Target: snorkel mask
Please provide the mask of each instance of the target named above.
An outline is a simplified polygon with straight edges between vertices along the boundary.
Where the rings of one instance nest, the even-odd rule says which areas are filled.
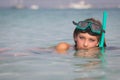
[[[101,25],[99,25],[93,22],[89,21],[81,21],[77,23],[73,21],[74,22],[72,23],[76,25],[76,29],[78,29],[82,31],[87,31],[87,29],[91,29],[89,30],[94,34],[101,35],[102,32],[106,32],[103,30],[102,29]]]
[[[103,21],[102,26],[93,22],[89,21],[81,21],[77,23],[73,21],[73,24],[76,25],[76,29],[78,29],[82,31],[86,31],[87,29],[91,29],[89,30],[94,34],[101,35],[99,43],[99,47],[102,48],[100,47],[104,47],[105,36],[106,24],[107,16],[107,12],[104,11],[103,16]]]

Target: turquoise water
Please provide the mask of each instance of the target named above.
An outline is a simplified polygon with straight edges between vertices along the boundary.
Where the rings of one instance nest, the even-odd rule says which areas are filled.
[[[62,55],[64,54],[58,54],[54,51],[44,51],[36,50],[36,48],[45,48],[49,47],[54,46],[58,43],[63,41],[72,44],[74,44],[72,36],[73,31],[75,27],[72,23],[72,21],[84,20],[84,19],[92,17],[102,21],[102,16],[103,10],[101,9],[76,10],[68,9],[70,10],[31,10],[25,9],[21,10],[13,9],[0,9],[0,47],[1,49],[6,48],[9,50],[5,51],[1,51],[0,54],[0,80],[28,80],[26,79],[33,80],[33,79],[40,80],[51,80],[55,79],[60,80],[111,80],[116,79],[114,80],[119,80],[120,70],[120,62],[119,64],[120,56],[120,38],[119,32],[120,26],[120,22],[119,24],[120,18],[120,9],[108,9],[108,18],[106,35],[106,39],[108,47],[105,52],[105,57],[104,55],[105,60],[97,59],[82,58],[75,56],[74,55],[75,51],[71,50],[68,51],[68,54]],[[31,52],[31,49],[35,49],[33,50]]]

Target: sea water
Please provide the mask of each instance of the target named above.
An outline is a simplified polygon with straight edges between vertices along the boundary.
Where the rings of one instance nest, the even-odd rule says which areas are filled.
[[[67,54],[59,54],[54,51],[47,51],[36,49],[39,48],[47,48],[53,46],[54,46],[60,42],[67,42],[71,44],[72,45],[74,45],[73,36],[73,31],[75,27],[72,23],[73,20],[77,22],[77,21],[86,19],[87,18],[94,18],[99,20],[102,21],[103,13],[104,9],[82,9],[78,10],[72,9],[41,9],[37,10],[23,9],[0,9],[0,48],[3,49],[9,49],[5,51],[0,51],[0,80],[28,80],[26,79],[33,80],[115,80],[119,80],[120,70],[120,62],[119,64],[120,58],[120,30],[120,21],[119,23],[120,19],[119,13],[120,15],[120,9],[107,9],[108,15],[107,24],[107,28],[105,36],[106,36],[106,40],[108,48],[106,49],[104,54],[106,55],[101,59],[87,58],[83,58],[75,56],[74,57],[75,52],[74,50],[70,50]]]

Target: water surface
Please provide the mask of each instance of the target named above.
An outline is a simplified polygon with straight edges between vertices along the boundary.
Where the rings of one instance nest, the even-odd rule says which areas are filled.
[[[74,50],[70,50],[65,54],[58,54],[58,53],[54,51],[50,51],[32,50],[31,52],[31,49],[38,48],[45,48],[53,46],[62,41],[67,42],[73,45],[74,44],[72,34],[75,27],[72,23],[72,21],[84,20],[84,19],[93,17],[102,21],[102,16],[103,10],[101,9],[76,10],[71,10],[73,9],[67,10],[31,10],[25,9],[21,10],[13,9],[0,9],[0,48],[2,49],[6,48],[9,50],[1,51],[0,54],[0,80],[28,80],[26,79],[32,80],[36,79],[37,80],[51,80],[55,79],[60,80],[115,80],[119,80],[120,70],[120,62],[119,64],[120,56],[120,38],[119,32],[120,28],[120,22],[119,24],[120,18],[120,10],[118,9],[108,9],[108,18],[106,35],[106,39],[108,47],[105,51],[105,55],[100,58],[83,58],[76,56],[74,56],[75,52]]]

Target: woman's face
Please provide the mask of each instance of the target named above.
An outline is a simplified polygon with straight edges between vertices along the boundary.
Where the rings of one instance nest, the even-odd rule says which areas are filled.
[[[77,49],[90,49],[98,46],[99,42],[98,41],[98,37],[97,36],[93,36],[87,33],[79,33],[76,37],[75,35],[75,40],[77,45]]]

